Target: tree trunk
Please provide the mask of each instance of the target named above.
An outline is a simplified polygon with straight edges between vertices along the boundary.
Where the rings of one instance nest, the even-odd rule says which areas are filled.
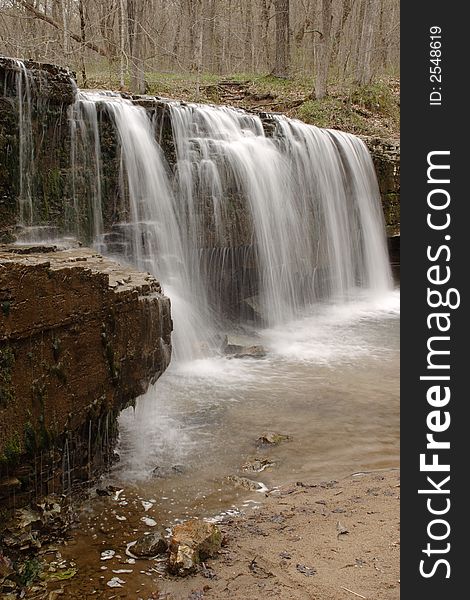
[[[87,88],[87,76],[86,71],[84,54],[85,50],[86,36],[86,26],[84,8],[83,4],[83,0],[79,0],[78,6],[79,10],[80,22],[80,35],[81,39],[80,56],[80,62],[82,79],[82,83],[83,87]]]
[[[62,20],[63,36],[63,49],[68,61],[68,54],[69,50],[68,43],[69,39],[68,28],[68,24],[65,0],[62,0],[61,5]]]
[[[248,68],[250,73],[253,73],[255,70],[255,56],[253,38],[253,19],[252,0],[247,0],[246,6],[245,21],[245,51],[247,52],[248,60]]]
[[[119,69],[120,89],[123,90],[125,86],[125,46],[126,42],[125,33],[125,0],[120,0],[119,23],[119,44],[120,48],[119,55]]]
[[[270,61],[269,42],[269,17],[270,1],[268,4],[268,0],[262,0],[261,7],[261,27],[262,35],[261,33],[264,56],[264,64],[265,68],[269,68]]]
[[[203,7],[201,1],[199,5],[198,33],[196,41],[196,45],[194,61],[195,63],[197,76],[196,83],[196,95],[199,99],[200,91],[200,86],[201,76],[203,68],[203,46],[204,34]]]
[[[343,0],[342,5],[341,19],[334,37],[333,50],[333,54],[336,60],[337,67],[340,78],[344,78],[344,65],[341,65],[340,54],[341,42],[345,35],[346,25],[349,16],[351,12],[353,2],[350,0]]]
[[[203,27],[202,18],[202,0],[187,0],[188,21],[189,27],[189,53],[190,69],[193,73],[198,71],[198,62],[200,31]]]
[[[363,15],[361,38],[358,61],[356,80],[359,85],[364,86],[370,84],[372,79],[372,55],[374,38],[376,14],[374,0],[365,0]]]
[[[379,49],[380,65],[385,72],[387,65],[387,51],[386,53],[387,46],[385,30],[384,21],[385,5],[385,0],[381,0],[380,5],[379,31],[380,48]]]
[[[289,0],[274,0],[275,14],[276,38],[275,65],[272,73],[278,77],[286,78],[288,76],[289,68],[290,41],[289,22]]]
[[[322,29],[320,39],[317,50],[317,66],[315,76],[315,88],[314,92],[317,99],[321,99],[327,95],[328,75],[330,63],[331,47],[331,33],[332,11],[332,0],[321,0],[321,13]]]
[[[206,50],[204,63],[211,73],[215,72],[216,68],[218,50],[217,52],[215,28],[216,20],[216,4],[215,0],[207,0],[206,7],[207,18],[206,19],[206,38],[207,38],[205,46]]]
[[[131,89],[137,93],[141,94],[145,93],[145,62],[144,58],[145,52],[145,39],[142,27],[145,4],[144,0],[127,0],[129,40],[131,71]]]

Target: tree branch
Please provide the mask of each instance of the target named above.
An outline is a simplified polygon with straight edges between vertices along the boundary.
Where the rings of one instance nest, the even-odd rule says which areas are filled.
[[[58,30],[63,32],[63,28],[54,20],[50,17],[39,10],[32,4],[26,0],[19,0],[20,4],[37,18],[47,23]],[[80,36],[72,32],[69,32],[69,37],[75,41],[99,54],[104,57],[108,58],[108,54],[105,49],[104,49],[90,41],[86,40],[82,40]]]

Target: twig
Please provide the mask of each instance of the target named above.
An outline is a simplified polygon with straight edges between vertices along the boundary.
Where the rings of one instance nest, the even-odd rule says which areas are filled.
[[[347,588],[342,586],[340,586],[341,588],[342,589],[351,593],[354,595],[363,599],[366,600],[366,597]]]

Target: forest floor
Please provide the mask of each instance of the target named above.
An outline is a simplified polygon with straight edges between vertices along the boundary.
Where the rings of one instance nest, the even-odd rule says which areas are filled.
[[[281,488],[275,497],[271,495],[261,509],[226,522],[221,528],[226,538],[226,545],[219,557],[208,562],[204,573],[184,579],[162,580],[153,597],[164,600],[253,600],[257,598],[283,600],[352,600],[359,598],[370,600],[397,600],[399,596],[399,554],[400,550],[399,511],[400,484],[398,469],[353,475],[342,480],[317,484],[301,482]]]
[[[385,77],[366,87],[330,85],[328,96],[321,100],[314,99],[312,92],[314,83],[312,78],[295,77],[287,79],[278,78],[271,75],[255,75],[239,74],[227,77],[204,74],[199,79],[193,74],[146,73],[146,80],[149,94],[184,101],[230,105],[248,110],[282,113],[310,124],[346,131],[354,134],[377,137],[393,140],[399,140],[400,94],[400,82],[398,77]],[[102,72],[90,72],[87,87],[117,89],[119,83]]]

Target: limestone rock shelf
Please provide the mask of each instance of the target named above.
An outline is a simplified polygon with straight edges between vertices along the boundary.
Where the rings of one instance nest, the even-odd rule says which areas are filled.
[[[87,248],[60,249],[55,247],[5,246],[0,246],[0,503],[29,501],[34,490],[38,494],[67,491],[76,482],[86,480],[110,461],[117,432],[116,419],[119,412],[147,389],[165,370],[170,360],[172,324],[169,299],[164,296],[158,281],[147,273],[141,273],[105,258]]]

